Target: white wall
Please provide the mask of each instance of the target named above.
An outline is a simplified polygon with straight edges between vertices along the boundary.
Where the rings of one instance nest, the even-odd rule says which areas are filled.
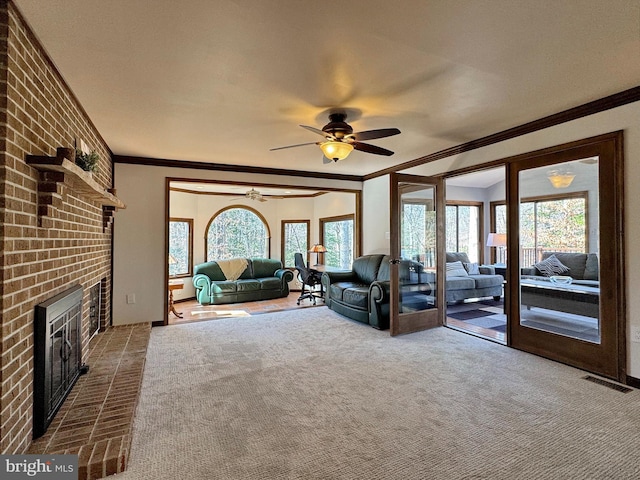
[[[637,181],[640,177],[640,101],[516,138],[410,169],[402,173],[422,175],[432,175],[492,161],[602,134],[620,130],[624,130],[625,178],[625,245],[628,331],[640,329],[640,296],[632,294],[640,285],[640,251],[631,240],[640,237],[640,185]],[[363,199],[365,206],[363,210],[363,234],[365,239],[369,238],[374,239],[367,244],[370,249],[380,248],[378,240],[389,228],[388,209],[382,210],[377,199],[373,202],[379,208],[367,208],[370,192],[382,193],[385,188],[387,197],[389,191],[388,180],[386,176],[365,182],[363,189]],[[640,379],[640,343],[630,343],[631,336],[628,332],[627,355],[628,363],[627,374]],[[384,212],[388,213],[384,219]]]
[[[390,203],[389,176],[384,176],[364,182],[363,191],[363,254],[373,254],[377,253],[390,254],[390,244],[389,233],[390,221],[389,217]]]
[[[116,211],[114,223],[113,325],[162,321],[166,302],[165,294],[166,250],[165,246],[167,197],[166,192],[166,178],[202,180],[226,180],[261,184],[305,186],[319,188],[337,188],[360,190],[362,186],[361,182],[327,180],[302,177],[289,177],[273,175],[263,175],[125,164],[115,164],[115,183],[119,197],[126,205],[126,209]],[[202,233],[210,217],[202,214],[194,224],[194,242],[197,242],[198,232]],[[272,235],[280,239],[280,221],[276,214],[268,213]],[[175,216],[190,217],[183,212],[192,204],[187,203],[181,207],[176,207]],[[279,257],[279,243],[272,242],[272,256]],[[197,210],[208,211],[210,207],[204,208],[199,204],[203,202],[201,197],[197,202]],[[204,254],[204,242],[201,247],[193,245],[196,253]],[[291,210],[282,209],[281,215],[288,216]],[[127,303],[128,296],[136,303]],[[341,215],[341,211],[330,215]],[[318,203],[316,198],[312,203]]]

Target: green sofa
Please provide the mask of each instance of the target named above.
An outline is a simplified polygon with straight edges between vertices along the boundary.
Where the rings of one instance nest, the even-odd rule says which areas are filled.
[[[292,270],[284,269],[280,260],[260,258],[249,258],[245,269],[237,280],[228,280],[215,260],[194,266],[193,284],[196,290],[196,299],[201,305],[235,303],[278,298],[288,296],[289,292],[288,284],[293,278]]]

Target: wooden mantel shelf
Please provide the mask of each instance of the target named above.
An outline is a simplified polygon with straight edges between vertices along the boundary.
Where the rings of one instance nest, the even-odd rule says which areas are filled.
[[[63,173],[65,177],[65,181],[69,181],[75,191],[79,192],[91,199],[99,202],[104,206],[124,209],[126,207],[124,203],[108,190],[104,189],[93,179],[91,174],[83,170],[74,163],[75,153],[74,149],[68,148],[58,148],[56,157],[47,156],[27,155],[26,162],[29,165],[41,171],[50,171]]]

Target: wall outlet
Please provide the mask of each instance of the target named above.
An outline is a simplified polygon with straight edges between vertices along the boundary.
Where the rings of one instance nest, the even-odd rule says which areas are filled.
[[[640,343],[640,326],[631,326],[631,341],[636,343]]]
[[[135,294],[127,294],[126,297],[126,303],[129,304],[134,304],[136,303],[136,299]]]

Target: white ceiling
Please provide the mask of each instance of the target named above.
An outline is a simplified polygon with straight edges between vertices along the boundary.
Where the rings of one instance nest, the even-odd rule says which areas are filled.
[[[114,153],[124,155],[360,175],[371,173],[640,85],[640,0],[488,0],[371,0],[307,2],[296,0],[14,0]],[[322,139],[297,125],[304,124],[320,128],[328,121],[327,110],[338,107],[348,110],[354,131],[398,127],[403,134],[370,142],[397,152],[391,158],[356,152],[344,161],[323,165],[321,151],[315,145],[271,152],[270,148]]]

